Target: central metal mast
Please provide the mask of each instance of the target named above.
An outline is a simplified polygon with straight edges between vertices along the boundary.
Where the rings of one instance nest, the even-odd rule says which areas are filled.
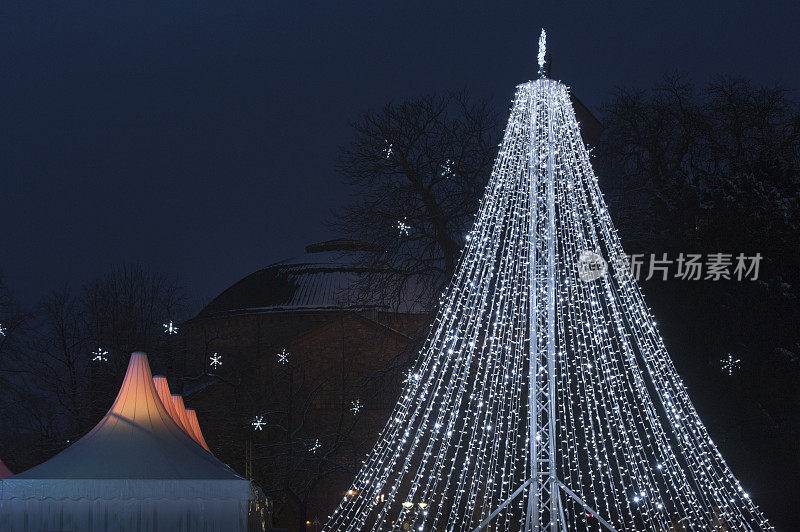
[[[555,292],[556,258],[555,254],[557,242],[555,231],[554,152],[553,147],[553,114],[554,102],[549,101],[551,95],[549,90],[547,94],[548,130],[548,152],[546,165],[547,233],[547,245],[548,249],[547,264],[547,379],[548,386],[547,395],[547,406],[544,423],[547,427],[548,444],[547,457],[549,470],[547,492],[549,496],[551,532],[558,531],[557,508],[558,497],[555,455],[556,446],[555,439],[555,412],[556,390],[555,381],[556,311],[555,307],[556,301]]]
[[[548,89],[551,81],[544,78],[545,46],[546,35],[543,29],[539,41],[538,59],[540,80],[531,84],[530,122],[529,203],[531,209],[529,235],[530,254],[529,277],[529,348],[530,352],[529,375],[529,410],[531,483],[529,489],[529,503],[524,528],[531,532],[539,529],[543,510],[547,512],[550,532],[558,532],[560,506],[555,455],[555,429],[554,425],[556,392],[555,379],[556,334],[555,293],[556,258],[555,201],[554,178],[555,174],[553,116],[554,102],[550,101],[552,91]],[[547,133],[545,163],[545,189],[546,227],[544,239],[537,238],[539,210],[538,195],[538,157],[540,145],[537,133],[541,125],[536,123],[543,103],[545,112],[544,119]],[[539,318],[538,277],[544,259],[544,280],[546,284],[545,331],[546,360],[541,359],[538,325]],[[544,246],[538,248],[537,243],[543,241]],[[545,371],[544,380],[538,375]]]
[[[554,184],[555,168],[553,141],[553,102],[549,102],[550,92],[545,85],[550,80],[540,80],[533,88],[531,99],[530,225],[529,324],[530,329],[529,398],[530,455],[532,479],[529,489],[529,502],[526,520],[526,531],[538,530],[542,512],[547,511],[551,532],[559,531],[559,519],[558,482],[555,455],[555,429],[554,425],[556,389],[555,379],[556,335],[555,289],[556,263],[555,198]],[[544,239],[538,239],[536,234],[539,211],[537,193],[539,189],[537,164],[535,158],[539,148],[536,137],[538,108],[537,101],[542,97],[546,99],[545,105],[547,134],[545,164],[545,204],[546,214]],[[538,296],[538,284],[543,281],[546,287],[545,312],[544,342],[539,342],[538,317],[541,309]],[[539,350],[540,344],[546,348],[546,359]],[[541,280],[537,277],[543,269],[545,274]],[[545,244],[540,248],[536,245],[538,241]],[[540,250],[546,253],[536,253]]]
[[[556,275],[557,247],[555,198],[556,134],[554,127],[557,102],[554,97],[558,83],[545,77],[545,33],[543,29],[539,41],[539,80],[529,83],[528,120],[530,151],[528,166],[529,206],[528,233],[529,385],[528,409],[530,477],[478,525],[472,532],[483,531],[494,518],[517,497],[527,490],[528,499],[524,517],[524,532],[537,532],[541,531],[562,532],[567,530],[562,492],[598,520],[600,524],[610,532],[616,532],[615,528],[558,478],[556,462],[556,329]],[[544,162],[544,202],[539,201],[540,159]],[[540,284],[547,291],[544,298],[539,297]],[[546,152],[540,158],[543,144]],[[543,515],[548,518],[542,523]]]
[[[539,370],[538,338],[537,329],[538,302],[537,295],[537,242],[535,237],[538,214],[537,192],[538,186],[536,136],[537,116],[535,87],[532,87],[529,104],[530,151],[529,160],[529,227],[528,234],[529,255],[528,259],[529,279],[528,295],[529,315],[529,398],[528,406],[529,418],[529,454],[531,477],[529,485],[528,505],[526,513],[525,532],[532,532],[538,527],[540,510],[539,497],[540,486],[539,479],[539,445],[541,438],[538,425],[539,403],[537,378]]]

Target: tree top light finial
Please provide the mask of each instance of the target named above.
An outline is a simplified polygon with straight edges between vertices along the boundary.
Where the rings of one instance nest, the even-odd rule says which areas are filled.
[[[546,33],[544,28],[542,28],[538,44],[538,57],[539,73],[540,77],[544,76],[545,57],[546,49]]]

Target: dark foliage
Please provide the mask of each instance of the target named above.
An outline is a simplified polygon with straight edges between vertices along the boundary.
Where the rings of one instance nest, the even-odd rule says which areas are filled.
[[[758,281],[649,281],[643,286],[671,353],[711,433],[734,470],[776,524],[787,523],[798,491],[783,486],[800,484],[800,458],[796,443],[800,437],[800,332],[796,325],[800,317],[800,285],[795,281],[800,262],[798,225],[800,221],[800,116],[797,106],[781,88],[756,87],[744,80],[722,77],[700,90],[678,76],[671,76],[654,89],[638,92],[621,90],[605,108],[603,140],[595,153],[599,176],[628,253],[667,254],[674,259],[679,253],[763,255]],[[742,360],[741,369],[730,375],[720,369],[720,360],[730,353]]]
[[[128,265],[118,268],[76,291],[65,288],[54,291],[43,299],[34,311],[24,315],[18,313],[9,322],[15,324],[6,337],[11,345],[0,354],[0,377],[6,385],[3,389],[4,408],[0,412],[0,449],[8,453],[3,458],[19,469],[28,468],[44,460],[87,432],[110,407],[126,369],[130,353],[136,350],[148,351],[155,369],[167,372],[172,369],[173,361],[170,337],[164,333],[163,323],[181,318],[185,310],[182,288],[176,281],[147,271],[140,266]],[[92,360],[101,351],[105,360]]]

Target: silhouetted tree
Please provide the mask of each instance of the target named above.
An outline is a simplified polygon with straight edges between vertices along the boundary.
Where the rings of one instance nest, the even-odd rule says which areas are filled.
[[[759,487],[768,516],[797,494],[769,488],[777,475],[788,485],[800,483],[800,468],[796,456],[796,442],[800,436],[800,418],[796,412],[800,397],[800,316],[798,272],[800,264],[800,112],[785,90],[774,87],[757,87],[741,79],[721,77],[700,90],[679,76],[671,76],[653,89],[641,91],[620,90],[604,111],[604,138],[595,152],[599,176],[628,253],[668,253],[673,260],[680,253],[762,255],[758,281],[654,281],[644,284],[648,299],[655,306],[672,354],[700,407],[709,413],[704,419],[736,470]],[[729,376],[720,370],[720,360],[730,352],[742,360],[742,369]],[[757,468],[748,467],[756,455],[769,457]]]
[[[605,108],[603,141],[596,152],[600,175],[618,219],[625,219],[620,229],[629,245],[669,247],[711,243],[722,246],[734,244],[748,250],[757,248],[765,252],[764,246],[776,241],[784,245],[798,243],[800,184],[800,115],[797,107],[781,88],[758,88],[741,79],[721,77],[700,91],[679,76],[670,76],[654,89],[645,91],[620,90]],[[794,272],[800,259],[794,254],[785,258],[794,260],[780,268],[783,272]]]
[[[44,455],[50,454],[86,432],[110,406],[125,370],[130,353],[136,349],[150,352],[156,366],[166,367],[172,362],[171,355],[183,356],[179,351],[173,353],[170,337],[164,333],[163,323],[180,318],[184,309],[182,289],[177,281],[149,272],[140,266],[122,266],[88,284],[77,292],[67,287],[52,292],[41,301],[28,321],[24,336],[18,340],[12,355],[0,365],[0,377],[10,384],[3,397],[26,413],[17,417],[14,425],[5,429],[18,435],[23,434],[36,441]]]
[[[304,530],[306,520],[324,519],[343,494],[359,467],[360,461],[372,443],[401,390],[399,382],[409,353],[400,347],[414,342],[396,331],[372,322],[357,313],[343,313],[337,317],[324,317],[330,336],[305,335],[315,328],[288,336],[289,342],[298,341],[295,349],[288,343],[285,358],[277,356],[283,349],[259,341],[254,331],[269,326],[251,321],[252,327],[229,327],[224,320],[211,320],[195,326],[187,324],[193,351],[205,350],[205,360],[216,351],[223,353],[223,364],[215,368],[205,363],[206,374],[180,379],[190,402],[198,408],[210,444],[224,460],[245,472],[275,501],[275,521],[294,530]],[[366,359],[365,351],[374,355]]]
[[[336,226],[348,236],[370,245],[374,253],[363,254],[365,263],[377,275],[367,278],[371,291],[401,290],[409,283],[415,283],[414,293],[437,294],[442,284],[448,280],[459,258],[465,233],[471,225],[495,156],[499,139],[499,117],[489,100],[472,100],[466,92],[429,96],[385,105],[381,110],[367,113],[353,125],[354,138],[342,151],[338,167],[345,181],[352,187],[355,202],[337,215]]]
[[[31,315],[24,311],[15,300],[2,275],[0,275],[0,458],[15,471],[25,450],[10,445],[14,430],[20,427],[35,427],[39,417],[35,402],[27,399],[24,378],[25,367],[21,364],[22,358],[21,349],[25,344],[31,323]]]

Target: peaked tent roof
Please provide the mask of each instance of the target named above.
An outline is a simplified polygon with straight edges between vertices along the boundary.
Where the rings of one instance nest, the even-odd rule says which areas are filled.
[[[183,398],[182,395],[176,394],[172,394],[171,397],[176,414],[179,421],[179,426],[181,426],[188,436],[189,435],[191,438],[191,427],[190,427]]]
[[[159,375],[153,377],[154,385],[164,406],[174,421],[186,431],[189,436],[190,436],[207,451],[211,452],[203,437],[195,411],[192,409],[186,409],[181,395],[172,396],[166,377]],[[178,407],[183,408],[184,418],[179,412]]]
[[[201,447],[173,421],[160,399],[154,385],[146,354],[138,352],[131,356],[127,372],[117,397],[108,413],[88,434],[51,459],[29,470],[14,476],[14,480],[41,479],[151,479],[182,480],[195,479],[244,481],[244,479]]]
[[[0,460],[0,479],[12,476],[14,473],[3,463],[1,459]]]
[[[191,435],[195,440],[199,444],[209,452],[211,452],[203,436],[196,413],[195,409],[187,409],[185,410],[189,424],[192,431]]]
[[[166,377],[159,375],[153,377],[154,386],[164,407],[178,426],[181,426],[180,420],[176,411],[171,397],[171,393],[168,382]]]

